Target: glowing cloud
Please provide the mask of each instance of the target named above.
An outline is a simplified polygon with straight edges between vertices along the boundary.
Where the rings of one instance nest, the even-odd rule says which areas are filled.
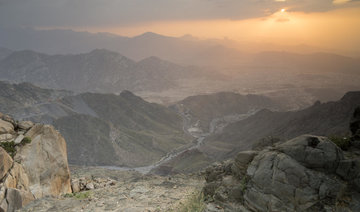
[[[352,0],[333,0],[333,4],[344,4],[349,2]]]

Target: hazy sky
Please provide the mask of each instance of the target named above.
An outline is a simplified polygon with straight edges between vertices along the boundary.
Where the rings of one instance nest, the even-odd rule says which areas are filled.
[[[232,39],[256,42],[269,42],[291,44],[302,43],[331,48],[339,48],[353,50],[360,49],[360,0],[0,0],[0,26],[7,27],[61,28],[66,28],[76,30],[103,31],[125,35],[136,35],[147,31],[151,31],[166,35],[179,36],[186,34],[207,38],[212,37],[222,38],[227,37]]]

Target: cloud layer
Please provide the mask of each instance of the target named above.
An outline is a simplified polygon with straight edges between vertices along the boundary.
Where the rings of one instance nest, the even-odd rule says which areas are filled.
[[[290,11],[315,12],[327,11],[342,7],[354,7],[359,5],[359,0],[252,0],[0,0],[0,25],[10,27],[20,26],[33,27],[80,27],[113,26],[126,26],[158,21],[187,20],[231,19],[237,20],[268,16],[282,8],[286,8]]]

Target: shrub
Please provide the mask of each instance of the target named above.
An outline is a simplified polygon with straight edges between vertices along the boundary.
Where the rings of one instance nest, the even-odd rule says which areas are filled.
[[[16,152],[15,144],[14,141],[10,141],[12,142],[6,142],[0,143],[0,147],[1,147],[13,158],[15,156]]]
[[[64,197],[69,198],[74,198],[82,200],[85,199],[89,198],[91,195],[92,194],[88,191],[86,192],[70,193],[64,195]]]
[[[245,192],[246,191],[249,180],[249,177],[248,176],[244,176],[241,180],[241,181],[240,185],[243,192]]]
[[[30,137],[24,137],[21,142],[21,145],[23,145],[31,143],[31,141],[32,141]]]
[[[348,150],[351,145],[351,141],[349,137],[345,136],[341,136],[334,135],[327,137],[340,148],[343,150]]]

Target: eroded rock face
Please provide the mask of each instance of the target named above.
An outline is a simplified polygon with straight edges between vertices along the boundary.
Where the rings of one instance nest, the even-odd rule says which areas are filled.
[[[273,211],[303,211],[322,201],[329,199],[335,201],[337,194],[344,190],[346,186],[341,180],[331,177],[323,173],[307,168],[288,155],[272,151],[264,151],[254,158],[247,171],[247,175],[251,178],[244,196],[246,206],[250,209],[264,211],[268,210]],[[333,206],[336,203],[332,202]]]
[[[68,166],[65,139],[51,126],[37,124],[24,135],[31,138],[32,142],[19,150],[15,157],[15,160],[20,162],[25,170],[29,178],[29,186],[31,191],[37,199],[47,195],[52,195],[56,196],[60,194],[71,193],[70,174]]]
[[[350,123],[350,130],[352,134],[352,142],[354,146],[360,149],[360,107],[359,107],[355,109],[353,116]]]
[[[4,149],[0,147],[0,182],[8,172],[10,168],[11,168],[13,164],[13,160],[12,159],[9,155]]]
[[[308,135],[304,135],[278,145],[271,147],[259,152],[240,152],[233,162],[231,173],[225,173],[225,165],[218,165],[212,168],[214,171],[209,168],[205,174],[211,174],[215,173],[219,177],[205,178],[209,179],[203,190],[208,199],[213,201],[228,210],[236,210],[241,208],[252,211],[322,211],[326,210],[335,211],[339,210],[350,211],[356,211],[360,210],[360,186],[360,158],[345,158],[341,149],[325,137],[321,137]]]
[[[6,147],[11,149],[11,153],[15,154],[14,159],[0,146],[0,212],[12,212],[26,205],[36,198],[40,198],[47,195],[58,196],[58,195],[71,192],[70,181],[70,175],[67,161],[66,144],[63,138],[52,126],[46,125],[34,125],[30,122],[20,122],[19,125],[11,117],[5,116],[0,114],[0,135],[12,135],[1,142],[8,142]],[[28,137],[26,142],[21,142],[24,137]],[[19,141],[13,143],[14,139]],[[25,135],[22,134],[27,131]]]
[[[308,135],[303,135],[278,146],[277,145],[277,150],[284,153],[301,164],[307,168],[314,169],[325,172],[334,172],[338,166],[339,162],[344,159],[344,157],[341,149],[336,146],[335,144],[324,137],[320,137]]]

